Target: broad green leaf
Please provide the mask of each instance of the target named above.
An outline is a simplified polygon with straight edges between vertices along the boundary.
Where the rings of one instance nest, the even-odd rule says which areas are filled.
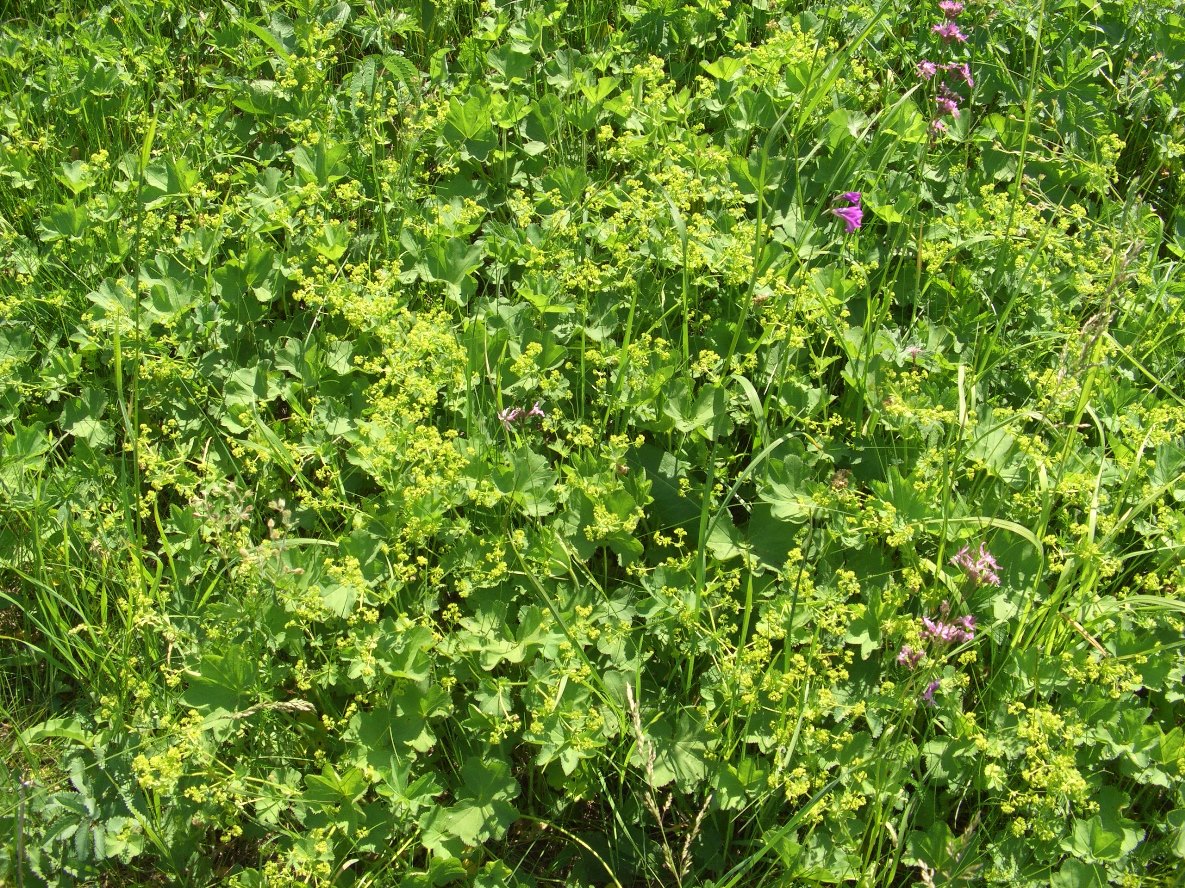
[[[1122,816],[1117,808],[1110,808],[1086,820],[1075,820],[1070,836],[1061,843],[1063,849],[1089,863],[1103,863],[1121,860],[1136,848],[1143,836],[1143,830],[1137,828],[1136,823]]]
[[[735,525],[730,515],[726,511],[712,522],[706,540],[706,546],[715,558],[721,561],[726,561],[739,557],[744,554],[746,547],[741,534]]]
[[[1050,888],[1102,888],[1109,884],[1105,871],[1102,867],[1077,860],[1069,859],[1064,861],[1060,869],[1050,877]]]
[[[881,133],[894,138],[907,145],[925,144],[930,139],[929,126],[929,119],[921,113],[914,101],[902,101],[894,104],[878,121]]]
[[[208,653],[202,659],[195,674],[191,676],[188,690],[181,696],[184,704],[206,715],[228,714],[244,710],[254,703],[253,691],[258,675],[258,665],[246,655],[239,645],[231,645],[225,653]]]
[[[940,871],[944,869],[953,855],[957,854],[958,845],[952,832],[947,824],[941,821],[932,822],[926,831],[911,830],[906,841],[906,852],[902,860],[912,865],[924,864]]]
[[[61,416],[61,425],[63,430],[74,437],[84,440],[91,446],[97,448],[106,446],[112,442],[113,438],[109,424],[103,421],[107,403],[107,393],[98,390],[87,388],[82,391],[80,397],[72,398],[66,404]]]
[[[769,504],[772,517],[781,521],[799,522],[808,520],[818,509],[814,499],[814,484],[807,480],[809,470],[801,458],[793,453],[782,459],[769,459],[766,474],[760,481],[759,494],[761,500]]]
[[[305,777],[306,789],[303,796],[306,801],[319,805],[352,805],[361,799],[368,789],[368,783],[362,772],[357,768],[350,768],[340,775],[330,764],[325,764],[320,775],[310,774]]]
[[[27,745],[31,745],[48,739],[55,738],[67,739],[86,747],[90,747],[93,741],[92,735],[84,729],[80,721],[75,717],[60,717],[51,719],[24,730],[20,735],[21,743]]]
[[[454,857],[433,856],[430,860],[427,871],[415,871],[407,874],[398,882],[399,888],[439,888],[443,886],[457,884],[469,878],[469,873],[464,862]]]
[[[59,181],[68,187],[76,197],[94,184],[94,175],[88,164],[82,161],[74,161],[69,163],[62,162],[56,177]]]
[[[492,69],[499,74],[503,81],[510,83],[522,82],[528,79],[535,68],[535,62],[528,49],[516,45],[512,43],[508,43],[487,51],[486,59]]]
[[[1165,822],[1170,830],[1170,846],[1174,855],[1179,858],[1185,859],[1185,808],[1178,808],[1167,815]]]
[[[481,91],[462,101],[456,98],[451,100],[449,110],[445,118],[442,134],[449,143],[463,148],[473,157],[479,160],[484,160],[496,145],[490,97]]]
[[[728,399],[724,387],[717,385],[705,385],[693,400],[688,383],[684,380],[672,385],[673,395],[669,396],[663,411],[673,419],[677,429],[683,433],[698,432],[709,438],[713,439],[731,430],[732,424],[727,412]]]
[[[281,41],[281,37],[286,35],[282,32],[279,36],[255,23],[243,20],[242,26],[255,36],[284,61],[291,61],[291,54],[288,49]],[[291,25],[287,24],[287,36],[291,35]]]
[[[321,138],[315,145],[300,144],[293,149],[292,156],[293,164],[301,181],[307,184],[316,184],[323,187],[341,179],[346,175],[348,170],[346,161],[350,151],[350,145]]]
[[[701,61],[701,66],[706,73],[718,80],[730,81],[738,79],[746,70],[746,64],[743,59],[725,56],[721,56],[712,61]]]
[[[29,426],[15,425],[12,433],[0,433],[0,441],[3,445],[3,467],[5,471],[14,471],[18,473],[41,471],[45,467],[46,457],[51,448],[51,440],[43,423],[35,423]]]
[[[339,222],[326,222],[316,236],[310,243],[317,253],[330,261],[335,262],[344,255],[349,245],[351,237],[349,228],[346,224]]]
[[[557,478],[547,459],[533,450],[528,445],[524,444],[506,458],[506,462],[494,473],[493,480],[498,489],[512,498],[527,514],[538,517],[549,514],[555,510],[556,500],[553,491]]]
[[[609,76],[601,76],[594,83],[581,85],[580,89],[586,99],[594,105],[598,105],[616,90],[620,83],[620,78]]]
[[[44,242],[51,242],[64,239],[72,239],[80,237],[85,231],[87,226],[87,217],[86,210],[82,207],[64,203],[54,205],[41,218],[39,225],[39,237]]]
[[[147,208],[151,209],[166,205],[188,194],[198,181],[199,173],[193,169],[184,157],[155,160],[144,171],[144,186],[140,195]]]
[[[685,712],[678,715],[665,714],[645,731],[647,745],[651,747],[655,756],[652,770],[647,767],[647,759],[643,756],[649,754],[649,749],[644,751],[635,747],[631,763],[646,770],[645,777],[654,789],[660,788],[674,782],[681,791],[689,791],[698,785],[708,773],[706,754],[709,748],[706,735],[700,722],[691,715]]]
[[[1185,503],[1185,447],[1173,442],[1163,442],[1156,447],[1154,468],[1149,477],[1150,482],[1158,488],[1163,488],[1169,491],[1175,501]]]
[[[467,758],[461,770],[461,782],[456,791],[458,802],[451,807],[433,809],[420,823],[424,830],[423,839],[425,846],[440,854],[458,856],[461,851],[491,839],[500,838],[517,817],[517,812],[510,801],[518,795],[519,789],[517,782],[510,775],[509,766],[498,758],[486,759],[474,756]]]

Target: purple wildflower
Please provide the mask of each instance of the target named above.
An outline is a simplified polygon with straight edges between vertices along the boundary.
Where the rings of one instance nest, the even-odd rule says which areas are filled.
[[[986,545],[981,543],[979,557],[976,562],[976,569],[978,573],[977,580],[995,586],[999,586],[1001,582],[998,573],[1000,567],[994,558],[986,549]]]
[[[908,645],[904,645],[901,649],[897,657],[897,662],[901,665],[907,666],[910,669],[914,669],[925,655],[923,651],[916,650]]]
[[[968,546],[964,546],[950,561],[953,566],[960,567],[978,584],[987,584],[999,586],[1001,581],[998,573],[1000,565],[986,548],[986,544],[981,543],[978,556],[973,557]]]
[[[974,621],[967,622],[967,617],[955,623],[948,623],[942,620],[932,620],[927,617],[923,617],[923,637],[945,644],[970,642],[974,637]]]
[[[833,208],[828,211],[845,222],[846,232],[850,234],[862,226],[861,192],[849,191],[837,196],[836,201],[847,202],[850,206]]]
[[[922,621],[923,626],[922,635],[924,639],[934,640],[944,644],[969,642],[974,639],[975,620],[974,616],[968,615],[951,622],[947,621],[950,611],[950,604],[944,600],[939,607],[939,619],[933,619],[923,616]]]
[[[936,63],[923,59],[917,64],[917,72],[919,77],[928,81],[937,74],[939,67]]]
[[[941,0],[938,4],[939,9],[943,12],[946,18],[952,20],[965,10],[964,4],[958,0]]]
[[[935,680],[930,682],[921,695],[922,700],[928,704],[926,705],[934,706],[934,694],[940,687],[940,680]]]
[[[970,556],[970,547],[965,545],[950,559],[950,563],[955,566],[962,567],[969,571],[974,569],[974,559]]]
[[[862,209],[858,206],[849,207],[835,208],[830,210],[831,213],[844,221],[846,233],[851,233],[860,228],[862,224]]]
[[[535,417],[543,419],[546,415],[542,409],[540,402],[536,401],[529,411],[523,407],[515,406],[505,408],[497,414],[498,419],[509,432],[514,424],[523,420]]]
[[[931,121],[930,128],[931,132],[935,134],[945,133],[947,129],[946,123],[939,119],[935,119]]]
[[[965,63],[952,63],[944,64],[943,69],[949,72],[954,73],[957,78],[963,82],[970,88],[974,87],[974,80],[972,76],[969,64]]]
[[[932,26],[932,31],[942,37],[945,42],[957,41],[960,43],[966,43],[967,37],[958,27],[954,21],[948,21],[944,23]]]
[[[944,83],[939,88],[939,93],[935,100],[936,104],[942,113],[948,114],[953,118],[958,119],[960,113],[959,108],[959,96],[955,93]]]

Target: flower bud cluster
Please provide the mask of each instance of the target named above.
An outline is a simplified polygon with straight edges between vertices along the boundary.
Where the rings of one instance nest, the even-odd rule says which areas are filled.
[[[943,118],[947,116],[957,120],[960,115],[960,103],[963,99],[952,87],[952,83],[961,83],[969,89],[975,87],[969,64],[962,62],[937,63],[924,59],[917,64],[917,74],[922,80],[929,81],[941,74],[946,75],[939,85],[935,102],[938,112],[930,124],[931,132],[936,134],[946,132],[947,125]],[[967,41],[967,35],[958,27],[957,18],[964,10],[964,4],[958,0],[940,0],[938,6],[944,17],[944,21],[931,27],[931,31],[941,37],[945,44],[957,43],[961,44]]]

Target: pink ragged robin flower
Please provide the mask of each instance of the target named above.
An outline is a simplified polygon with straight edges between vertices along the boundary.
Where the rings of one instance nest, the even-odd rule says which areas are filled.
[[[986,544],[981,543],[978,556],[972,556],[969,547],[965,546],[949,560],[951,564],[964,570],[970,578],[978,584],[987,584],[997,586],[1001,583],[999,575],[1000,565],[986,548]]]
[[[940,0],[938,6],[946,18],[953,20],[964,11],[964,4],[958,0]]]
[[[910,669],[914,669],[926,654],[922,651],[916,650],[908,645],[904,645],[901,649],[897,657],[897,662],[901,665],[905,666]]]
[[[972,76],[969,64],[965,63],[952,63],[943,64],[943,69],[954,74],[956,78],[962,81],[970,88],[974,88],[974,80]]]
[[[959,108],[959,96],[955,93],[944,83],[939,88],[939,92],[935,99],[936,104],[942,113],[948,114],[953,118],[957,119],[960,113]]]
[[[951,623],[940,620],[933,620],[928,617],[922,617],[923,629],[922,634],[924,638],[944,644],[961,643],[969,642],[974,639],[975,620],[973,616],[967,615]]]
[[[543,418],[547,416],[541,408],[540,402],[536,402],[529,410],[516,406],[508,407],[498,412],[497,417],[502,424],[509,432],[515,424],[523,420],[531,418]]]
[[[936,63],[923,59],[918,63],[917,68],[918,76],[924,80],[930,80],[937,74],[939,67]]]
[[[954,21],[948,21],[944,23],[932,26],[932,31],[942,37],[945,42],[956,41],[960,43],[965,43],[967,39],[967,35],[962,32]]]

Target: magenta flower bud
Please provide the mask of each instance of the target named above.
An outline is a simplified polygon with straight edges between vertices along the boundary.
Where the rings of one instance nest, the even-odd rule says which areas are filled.
[[[926,702],[927,705],[934,706],[934,693],[940,688],[940,681],[934,679],[923,692],[921,696],[922,700]]]
[[[862,209],[859,205],[850,207],[843,207],[833,208],[829,211],[837,217],[844,221],[846,233],[852,233],[861,227],[862,223]]]

